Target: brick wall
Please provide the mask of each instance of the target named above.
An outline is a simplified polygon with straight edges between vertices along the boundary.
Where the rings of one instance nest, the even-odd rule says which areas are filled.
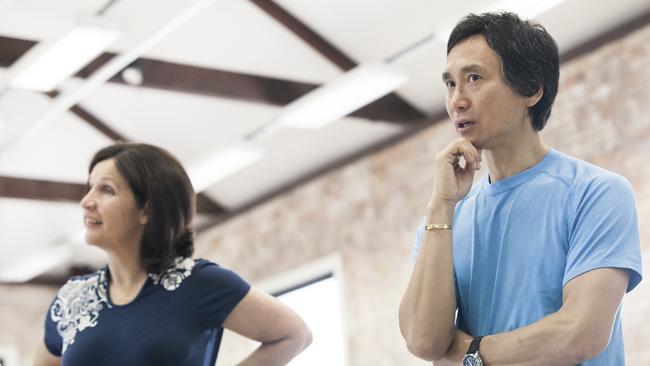
[[[18,361],[20,366],[32,366],[32,358],[38,344],[43,338],[43,327],[46,311],[56,292],[55,288],[44,286],[24,286],[0,285],[0,348],[7,346],[15,347],[18,352]]]
[[[253,282],[274,276],[333,252],[342,254],[344,270],[347,343],[352,366],[425,365],[407,353],[399,333],[397,319],[398,305],[412,267],[410,255],[415,229],[430,193],[432,181],[432,157],[456,136],[448,122],[443,121],[406,141],[347,166],[290,192],[203,234],[197,242],[197,255],[209,258],[236,270]],[[650,78],[650,25],[562,66],[560,90],[549,125],[543,134],[547,142],[555,148],[622,174],[630,180],[637,195],[642,244],[646,257],[650,256],[650,170],[647,165],[650,148],[650,115],[643,110],[650,102],[650,89],[645,85]],[[51,299],[52,289],[0,286],[0,343],[16,343],[24,354],[29,354],[41,331],[42,313]],[[650,328],[640,325],[649,323],[650,282],[647,278],[634,292],[627,296],[623,307],[628,363],[650,364],[650,354],[643,345],[650,344]]]

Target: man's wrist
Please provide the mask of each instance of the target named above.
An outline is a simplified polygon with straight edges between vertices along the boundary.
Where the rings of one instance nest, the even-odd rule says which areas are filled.
[[[426,213],[426,224],[445,224],[450,225],[454,215],[455,203],[448,202],[442,201],[430,201],[427,206]]]

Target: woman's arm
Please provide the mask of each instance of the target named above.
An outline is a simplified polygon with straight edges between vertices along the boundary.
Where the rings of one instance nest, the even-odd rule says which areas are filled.
[[[249,292],[227,317],[224,323],[225,328],[262,343],[260,347],[238,365],[244,366],[263,365],[265,366],[285,365],[308,346],[312,340],[311,331],[299,315],[276,299],[251,287]]]
[[[60,366],[61,362],[60,363],[60,358],[53,355],[49,352],[45,346],[44,342],[40,341],[38,346],[34,362],[34,366]]]

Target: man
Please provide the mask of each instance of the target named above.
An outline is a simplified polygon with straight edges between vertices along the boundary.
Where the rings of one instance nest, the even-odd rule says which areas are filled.
[[[554,150],[545,143],[539,133],[549,118],[559,79],[558,46],[543,27],[521,19],[513,13],[487,13],[467,16],[455,27],[448,42],[446,67],[442,77],[447,89],[446,105],[448,113],[460,137],[436,155],[434,184],[423,224],[418,231],[415,254],[417,259],[400,307],[400,328],[410,351],[418,357],[447,364],[482,365],[625,365],[620,311],[620,304],[625,293],[633,289],[641,280],[641,256],[634,196],[628,182],[622,177]],[[486,161],[490,173],[473,185],[475,171]]]

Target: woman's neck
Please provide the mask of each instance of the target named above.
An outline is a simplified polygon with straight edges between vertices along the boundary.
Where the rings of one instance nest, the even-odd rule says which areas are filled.
[[[121,304],[128,303],[136,297],[147,279],[147,272],[142,266],[140,262],[140,256],[139,252],[134,253],[128,250],[116,250],[108,253],[108,267],[110,271],[110,293],[111,299],[114,304]]]

